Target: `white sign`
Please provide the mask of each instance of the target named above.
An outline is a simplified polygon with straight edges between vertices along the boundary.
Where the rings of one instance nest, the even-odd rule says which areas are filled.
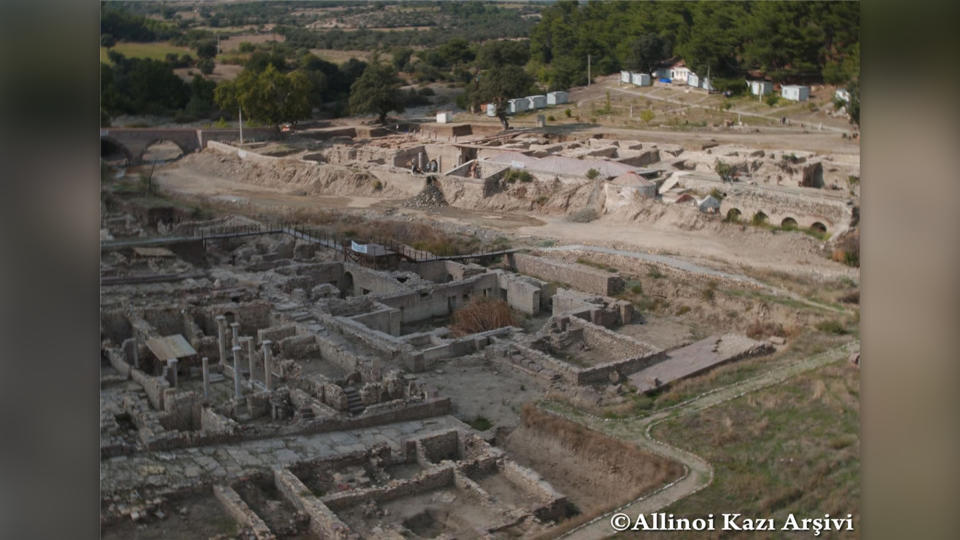
[[[351,249],[356,252],[365,254],[368,253],[368,246],[364,244],[359,244],[354,241],[351,241]]]

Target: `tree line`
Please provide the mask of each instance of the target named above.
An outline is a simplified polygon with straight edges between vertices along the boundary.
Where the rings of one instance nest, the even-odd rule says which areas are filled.
[[[620,1],[579,3],[573,0],[562,0],[541,11],[541,19],[530,32],[531,70],[550,88],[566,88],[586,83],[587,57],[591,55],[593,74],[604,75],[623,69],[648,71],[671,59],[682,58],[690,69],[701,75],[711,73],[715,87],[743,87],[743,77],[766,76],[777,82],[824,82],[843,85],[859,76],[859,2],[805,2],[638,2]]]

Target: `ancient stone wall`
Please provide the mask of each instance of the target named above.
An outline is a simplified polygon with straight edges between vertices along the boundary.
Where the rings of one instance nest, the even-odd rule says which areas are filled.
[[[616,295],[623,290],[624,282],[620,277],[584,265],[565,263],[521,253],[508,254],[509,263],[516,272],[529,275],[547,281],[565,283],[581,291],[608,296]]]

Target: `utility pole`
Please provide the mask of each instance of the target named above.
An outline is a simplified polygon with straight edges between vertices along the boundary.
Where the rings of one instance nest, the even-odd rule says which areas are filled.
[[[588,54],[588,78],[587,85],[589,88],[591,81],[591,56],[592,55]]]
[[[239,116],[239,128],[240,144],[243,145],[243,141],[242,120],[242,107],[238,106]]]

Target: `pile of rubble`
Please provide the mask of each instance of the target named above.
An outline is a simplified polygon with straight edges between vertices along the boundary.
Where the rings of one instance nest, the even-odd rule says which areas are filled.
[[[409,208],[436,208],[445,207],[449,205],[444,196],[443,192],[433,183],[429,183],[415,196],[402,202],[402,206]]]

